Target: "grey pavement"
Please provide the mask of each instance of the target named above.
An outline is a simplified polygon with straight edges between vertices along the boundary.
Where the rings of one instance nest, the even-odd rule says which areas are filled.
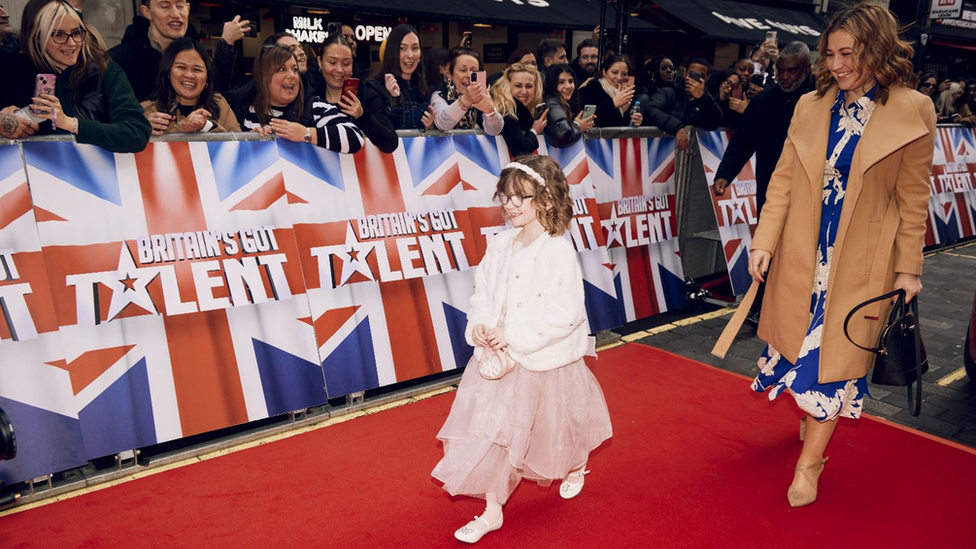
[[[912,417],[908,409],[905,388],[869,385],[872,399],[865,399],[864,408],[867,413],[969,446],[976,447],[976,383],[964,376],[943,386],[937,382],[963,367],[963,347],[976,289],[976,241],[927,254],[922,275],[923,290],[919,302],[923,338],[930,362],[930,369],[923,379],[923,403],[920,417]],[[746,322],[723,361],[708,353],[732,314],[727,314],[636,339],[638,343],[661,348],[688,358],[751,377],[757,373],[756,361],[765,344],[757,337],[755,326]],[[692,318],[719,308],[699,303],[681,311],[657,316],[613,331],[621,335],[654,329],[681,319]],[[744,381],[742,391],[749,391],[748,384]]]

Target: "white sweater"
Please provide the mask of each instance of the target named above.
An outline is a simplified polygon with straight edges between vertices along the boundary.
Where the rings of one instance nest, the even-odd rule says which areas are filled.
[[[486,255],[476,270],[475,292],[472,297],[465,334],[468,343],[474,345],[471,335],[474,327],[481,324],[490,329],[496,326],[506,304],[505,337],[510,355],[526,369],[537,371],[550,370],[573,363],[583,357],[591,346],[588,323],[585,308],[582,276],[576,253],[571,243],[563,236],[553,237],[546,232],[526,247],[513,251],[514,240],[521,230],[517,228],[501,232],[490,241]],[[481,348],[475,348],[476,356],[480,357]]]

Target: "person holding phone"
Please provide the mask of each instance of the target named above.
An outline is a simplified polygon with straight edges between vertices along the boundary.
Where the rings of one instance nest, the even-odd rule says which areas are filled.
[[[535,67],[518,64],[513,64],[506,68],[501,78],[492,86],[490,93],[495,109],[503,116],[504,124],[501,134],[505,141],[510,153],[513,157],[531,153],[537,150],[539,146],[538,137],[547,125],[547,110],[542,100],[542,84],[540,74]]]
[[[421,59],[422,50],[419,34],[415,28],[409,25],[401,24],[393,28],[387,40],[382,69],[375,79],[365,83],[362,96],[364,107],[371,111],[374,116],[387,116],[395,129],[431,129],[434,123],[434,112],[428,101],[429,93]]]
[[[159,68],[156,90],[150,100],[142,103],[145,115],[152,126],[154,136],[166,133],[237,132],[242,131],[233,110],[221,94],[216,93],[216,76],[212,62],[202,44],[189,38],[182,38],[172,42],[164,52]]]
[[[483,78],[485,74],[481,70],[480,56],[472,50],[456,48],[449,53],[449,67],[451,78],[443,85],[432,92],[430,102],[435,112],[435,126],[442,131],[449,131],[455,129],[471,129],[482,127],[487,135],[500,135],[504,126],[502,116],[497,112],[484,82],[473,75],[477,74]]]
[[[53,0],[36,11],[31,33],[24,41],[31,61],[43,73],[53,74],[56,78],[53,94],[46,93],[34,98],[30,106],[34,116],[50,121],[56,132],[73,134],[78,142],[98,145],[111,152],[138,152],[145,148],[151,133],[151,129],[124,73],[118,65],[109,59],[105,51],[88,38],[89,30],[76,11],[68,4],[59,0]],[[40,127],[42,132],[47,130],[46,124]]]
[[[735,130],[748,102],[742,99],[742,88],[738,73],[732,69],[726,69],[713,74],[706,83],[707,92],[712,95],[722,112],[722,120],[719,126]]]
[[[962,86],[956,82],[952,82],[947,89],[940,94],[936,102],[936,110],[938,118],[938,123],[943,124],[956,123],[959,117],[956,105],[960,100],[964,92]]]
[[[639,112],[629,114],[635,93],[634,79],[630,76],[631,72],[631,63],[628,57],[621,55],[615,55],[608,58],[603,62],[601,78],[592,80],[580,90],[580,102],[585,105],[596,105],[596,118],[595,125],[599,127],[619,127],[640,126],[643,121],[643,113]]]
[[[550,145],[561,148],[570,146],[580,140],[584,133],[593,127],[596,119],[595,106],[591,105],[592,112],[586,114],[580,109],[579,98],[576,92],[575,72],[570,64],[556,64],[547,68],[543,94],[546,107],[548,111],[545,135]]]
[[[722,124],[722,111],[705,87],[710,70],[708,62],[700,58],[694,58],[688,64],[686,76],[681,81],[676,81],[674,86],[660,88],[652,97],[647,109],[651,124],[676,137],[676,147],[680,150],[686,149],[690,143],[690,137],[684,126],[693,126],[707,130],[714,130]]]

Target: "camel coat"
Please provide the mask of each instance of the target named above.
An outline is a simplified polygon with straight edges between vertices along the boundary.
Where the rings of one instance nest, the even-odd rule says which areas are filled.
[[[819,373],[820,384],[864,377],[872,366],[874,355],[852,345],[843,334],[844,317],[855,305],[893,289],[896,272],[921,275],[936,121],[930,98],[903,87],[891,87],[886,105],[878,102],[853,157],[829,274]],[[810,323],[810,299],[815,275],[824,168],[826,164],[830,111],[838,92],[833,87],[821,98],[810,92],[798,101],[783,151],[769,185],[767,196],[751,248],[772,251],[758,335],[795,364]],[[850,322],[851,336],[864,346],[875,345],[892,306],[878,303],[863,310]]]

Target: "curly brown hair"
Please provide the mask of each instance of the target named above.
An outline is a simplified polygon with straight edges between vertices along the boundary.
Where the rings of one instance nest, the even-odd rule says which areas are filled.
[[[512,195],[533,196],[532,204],[543,227],[552,236],[562,235],[569,227],[573,214],[573,205],[568,182],[562,169],[558,162],[549,156],[525,155],[516,158],[513,162],[522,164],[538,173],[545,181],[545,185],[541,185],[531,176],[516,168],[502,169],[494,197],[496,201],[501,195]]]
[[[872,2],[865,1],[847,7],[839,11],[833,16],[820,37],[818,47],[820,56],[815,65],[817,96],[824,96],[829,88],[836,83],[827,66],[827,44],[829,36],[835,31],[846,30],[854,39],[853,63],[855,70],[872,72],[878,86],[875,97],[882,105],[887,101],[889,87],[899,85],[914,89],[917,82],[911,59],[914,53],[911,43],[902,40],[899,36],[901,29],[894,15],[886,9]]]

